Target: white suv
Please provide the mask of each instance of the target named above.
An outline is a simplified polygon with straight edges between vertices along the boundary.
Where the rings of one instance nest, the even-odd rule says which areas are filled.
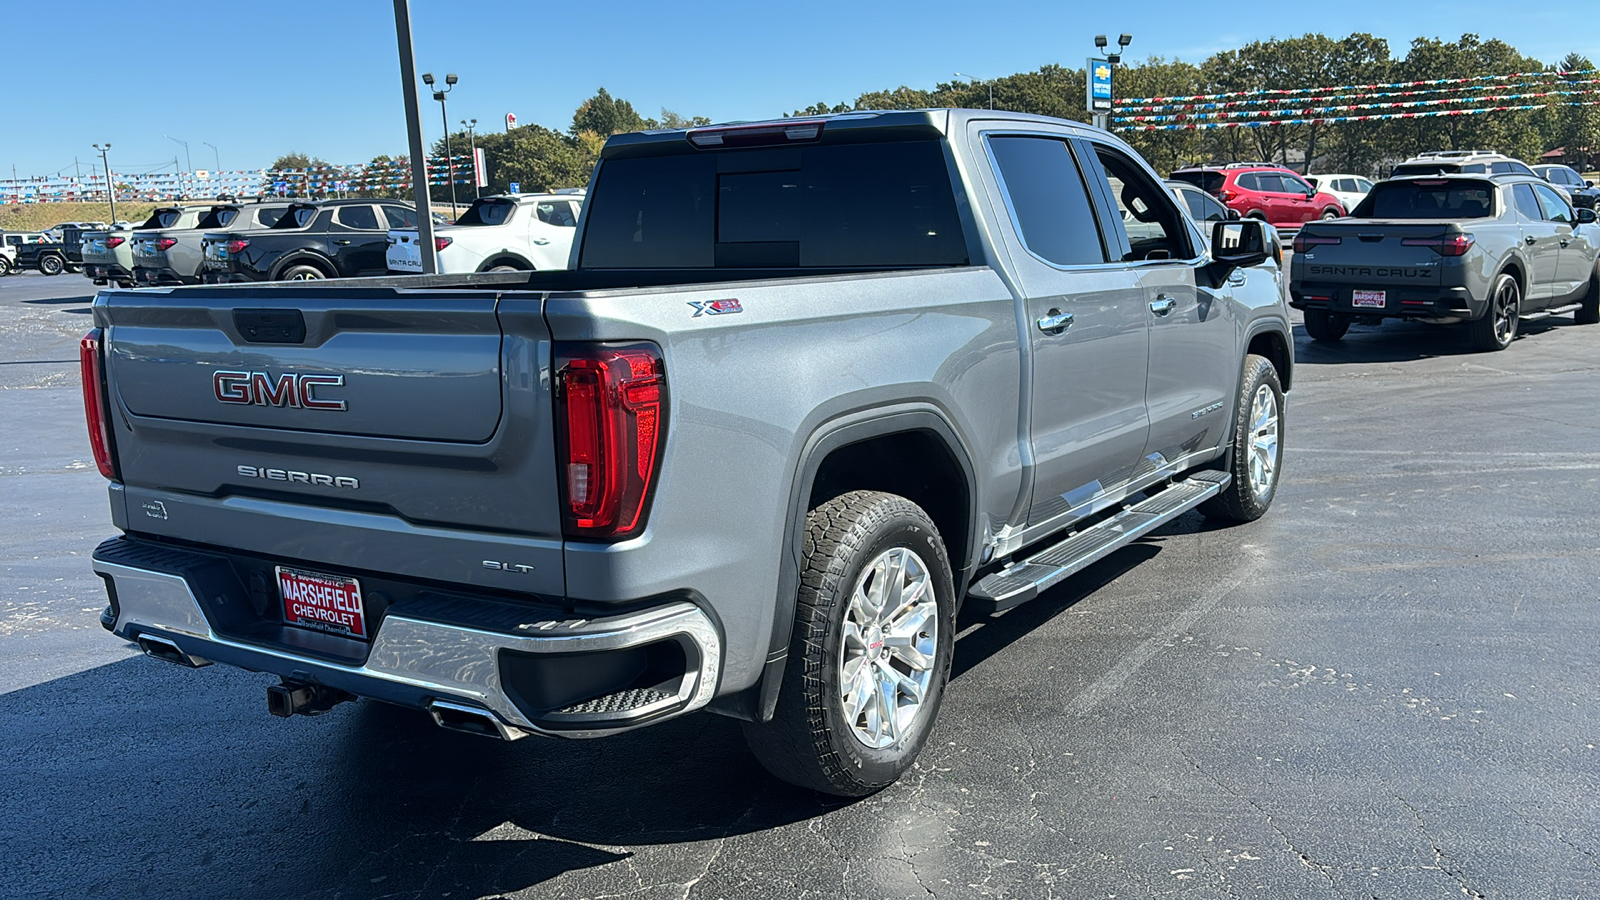
[[[566,269],[584,193],[580,188],[547,194],[492,195],[480,198],[452,225],[436,226],[434,232],[439,272],[443,275],[490,271]],[[398,229],[389,231],[386,258],[390,272],[417,274],[422,270],[416,229]]]
[[[1308,175],[1307,180],[1320,191],[1334,196],[1347,211],[1354,209],[1372,188],[1373,182],[1362,176],[1340,173]]]
[[[1405,161],[1392,170],[1390,177],[1424,176],[1446,174],[1517,174],[1538,177],[1526,163],[1508,156],[1490,151],[1461,150],[1457,151],[1436,151],[1423,153]]]

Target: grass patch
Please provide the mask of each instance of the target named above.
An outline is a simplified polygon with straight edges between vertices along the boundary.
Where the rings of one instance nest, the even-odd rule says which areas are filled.
[[[111,221],[110,206],[106,203],[62,203],[0,205],[0,229],[19,232],[34,232],[43,231],[65,221]],[[118,202],[116,211],[119,219],[140,223],[160,204],[137,202]]]

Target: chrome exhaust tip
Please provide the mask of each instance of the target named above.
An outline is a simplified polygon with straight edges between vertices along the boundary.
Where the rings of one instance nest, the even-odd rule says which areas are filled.
[[[211,661],[185,653],[174,642],[169,639],[147,634],[139,634],[136,639],[136,643],[147,656],[186,667],[195,668],[210,665]]]
[[[443,728],[508,741],[516,740],[526,736],[530,732],[506,724],[484,709],[444,700],[433,700],[428,703],[427,709],[437,725]]]

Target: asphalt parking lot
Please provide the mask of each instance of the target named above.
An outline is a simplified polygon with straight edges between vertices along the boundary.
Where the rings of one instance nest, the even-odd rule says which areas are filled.
[[[1470,354],[1457,330],[1398,324],[1356,328],[1338,346],[1311,345],[1299,330],[1283,486],[1268,517],[1247,527],[1215,528],[1192,514],[1006,616],[965,622],[941,719],[916,770],[899,784],[857,803],[821,798],[771,780],[746,753],[736,723],[704,714],[598,742],[494,742],[436,729],[423,714],[359,702],[317,718],[272,719],[261,695],[273,679],[216,666],[194,672],[144,658],[97,625],[104,594],[87,556],[112,529],[84,432],[75,355],[93,288],[80,276],[0,278],[0,684],[0,895],[27,897],[828,897],[1583,898],[1600,887],[1600,527],[1600,326],[1574,327],[1569,316],[1534,324],[1503,354]]]

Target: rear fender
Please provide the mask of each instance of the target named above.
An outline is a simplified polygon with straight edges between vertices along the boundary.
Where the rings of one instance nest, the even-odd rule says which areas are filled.
[[[967,484],[967,536],[964,547],[948,547],[960,604],[967,582],[966,573],[979,558],[982,533],[977,517],[978,503],[975,471],[968,451],[946,419],[936,410],[921,405],[895,410],[874,410],[844,416],[821,425],[803,447],[790,488],[772,630],[765,667],[756,685],[745,691],[713,701],[714,710],[753,721],[770,721],[775,709],[786,664],[798,597],[803,536],[809,501],[822,466],[833,452],[862,441],[919,431],[939,439],[960,468]]]
[[[336,278],[340,276],[338,269],[331,259],[317,252],[309,250],[294,250],[282,257],[273,267],[268,280],[277,281],[287,269],[299,264],[310,264],[321,270],[330,278]]]

